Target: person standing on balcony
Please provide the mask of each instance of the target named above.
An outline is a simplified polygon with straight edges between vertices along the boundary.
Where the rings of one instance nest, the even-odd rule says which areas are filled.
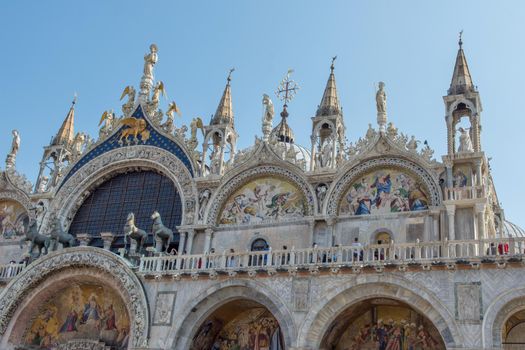
[[[355,237],[353,242],[352,245],[355,249],[353,253],[354,259],[355,260],[362,260],[363,254],[362,245],[359,241],[358,237]]]

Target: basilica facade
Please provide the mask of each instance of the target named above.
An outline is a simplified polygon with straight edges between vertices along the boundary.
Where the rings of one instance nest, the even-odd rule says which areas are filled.
[[[437,157],[426,141],[422,142],[398,130],[388,117],[387,87],[380,81],[376,95],[376,118],[362,137],[349,143],[336,85],[334,57],[319,105],[313,109],[311,143],[305,147],[296,143],[287,108],[298,88],[290,70],[277,89],[278,104],[264,94],[261,133],[249,148],[237,149],[231,71],[216,111],[209,122],[194,117],[189,126],[176,126],[177,104],[164,101],[165,84],[153,74],[159,58],[155,44],[144,57],[144,71],[138,87],[130,85],[123,90],[121,112],[103,112],[97,137],[74,131],[75,102],[44,152],[34,185],[16,170],[16,159],[23,136],[16,131],[0,177],[0,350],[45,349],[120,350],[130,349],[253,350],[339,350],[362,349],[395,350],[438,349],[524,349],[525,341],[524,231],[507,220],[499,203],[488,160],[482,147],[480,94],[472,80],[460,38],[451,84],[444,99],[447,154]]]

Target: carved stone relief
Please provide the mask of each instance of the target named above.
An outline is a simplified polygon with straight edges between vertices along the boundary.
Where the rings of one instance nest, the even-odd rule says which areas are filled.
[[[310,279],[295,279],[293,282],[293,295],[292,293],[294,311],[308,311],[310,303]]]
[[[171,326],[172,322],[173,314],[173,309],[175,304],[176,298],[176,292],[166,291],[162,291],[157,293],[155,304],[155,308],[153,320],[153,326]]]
[[[456,317],[459,321],[478,322],[483,318],[481,287],[481,282],[474,282],[470,283],[455,283],[456,305]]]

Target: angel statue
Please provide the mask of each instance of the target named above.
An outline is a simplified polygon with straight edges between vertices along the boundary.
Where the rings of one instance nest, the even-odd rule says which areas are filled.
[[[158,56],[157,53],[158,49],[156,45],[157,44],[151,44],[150,47],[150,53],[145,55],[144,58],[144,76],[153,80],[153,69],[158,60]]]
[[[123,100],[127,95],[128,99],[122,106],[122,110],[125,116],[131,113],[133,109],[134,105],[135,97],[136,92],[133,86],[127,86],[123,91],[120,100]]]
[[[19,132],[15,129],[16,130],[12,130],[13,139],[12,140],[11,150],[9,154],[15,156],[16,156],[20,146],[20,136]]]
[[[459,143],[458,152],[473,152],[473,148],[472,141],[471,141],[469,129],[465,129],[461,127],[460,126],[459,130],[461,134],[459,138]]]
[[[196,117],[195,119],[194,117],[190,124],[191,134],[191,140],[195,140],[197,139],[196,134],[197,136],[197,129],[200,129],[204,136],[204,127],[202,119],[200,117]]]
[[[165,88],[163,82],[159,81],[155,86],[153,90],[153,94],[150,103],[148,103],[151,113],[152,112],[156,111],[159,105],[160,100],[160,96],[166,96]]]
[[[115,118],[114,114],[112,110],[110,110],[103,113],[99,122],[99,126],[103,125],[100,129],[99,133],[99,137],[107,136],[108,135],[112,132],[114,125]]]
[[[262,119],[262,124],[263,140],[267,142],[269,138],[269,136],[272,130],[272,123],[274,115],[274,109],[273,104],[271,100],[267,94],[263,94],[263,98],[262,102],[265,107]]]
[[[169,133],[172,133],[174,130],[174,113],[176,113],[180,116],[181,114],[179,109],[175,102],[174,101],[170,103],[168,107],[168,111],[166,113],[167,118],[166,122],[162,125],[163,129]]]
[[[86,136],[83,132],[78,132],[75,137],[73,142],[73,146],[74,156],[77,157],[82,154],[85,144],[86,140]]]

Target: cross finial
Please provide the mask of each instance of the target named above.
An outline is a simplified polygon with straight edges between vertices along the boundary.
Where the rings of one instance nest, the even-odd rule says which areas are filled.
[[[227,78],[228,84],[231,80],[231,76],[232,72],[236,71],[235,70],[235,69],[233,66],[229,71],[229,73]]]
[[[459,41],[458,43],[461,50],[462,47],[462,43],[463,45],[462,38],[463,31],[462,29],[459,33]]]
[[[334,65],[336,58],[337,60],[337,55],[333,57],[332,56],[332,60],[330,68],[333,72],[334,69]]]
[[[74,96],[72,103],[72,107],[73,106],[76,104],[77,100],[77,94],[75,91]]]

